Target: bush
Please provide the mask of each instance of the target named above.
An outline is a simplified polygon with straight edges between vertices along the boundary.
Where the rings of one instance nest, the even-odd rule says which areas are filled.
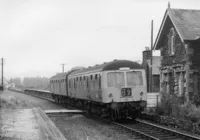
[[[191,113],[190,111],[188,115],[189,120],[191,120],[193,122],[200,122],[200,106],[199,108],[194,108],[192,111],[191,109]]]
[[[156,108],[156,113],[159,115],[165,115],[170,116],[174,114],[174,112],[172,111],[176,110],[176,112],[175,114],[179,113],[177,111],[180,110],[176,107],[178,106],[180,106],[178,105],[182,103],[182,98],[178,98],[176,95],[166,94],[162,94],[161,101],[161,102]]]
[[[194,104],[192,102],[188,102],[184,104],[183,105],[184,100],[183,97],[177,97],[176,95],[172,94],[163,94],[161,98],[161,102],[159,106],[157,107],[156,107],[155,111],[157,115],[172,116],[180,119],[180,118],[194,122],[200,122],[200,107],[198,107]]]
[[[159,115],[164,115],[164,111],[162,107],[161,106],[157,106],[155,109],[156,114]]]

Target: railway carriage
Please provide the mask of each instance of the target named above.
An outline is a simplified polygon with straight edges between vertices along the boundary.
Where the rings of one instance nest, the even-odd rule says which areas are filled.
[[[57,102],[61,102],[63,98],[65,98],[67,91],[67,82],[66,84],[67,78],[67,74],[69,73],[61,73],[56,75],[52,77],[51,76],[50,85],[50,90],[53,94],[53,99],[57,101]]]
[[[116,60],[111,62],[98,65],[91,67],[69,72],[64,74],[60,74],[55,76],[51,78],[51,92],[53,92],[54,97],[56,101],[61,102],[66,102],[77,106],[86,108],[90,112],[94,112],[100,115],[110,116],[113,120],[120,119],[126,117],[131,117],[135,118],[146,106],[146,82],[145,71],[139,63],[125,60]]]

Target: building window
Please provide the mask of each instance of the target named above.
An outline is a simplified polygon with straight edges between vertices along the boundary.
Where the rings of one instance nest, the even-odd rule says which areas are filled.
[[[175,49],[175,33],[174,28],[171,28],[170,32],[168,36],[168,45],[169,53],[170,55],[174,55]]]
[[[184,84],[183,81],[184,83],[183,78],[183,73],[179,73],[178,78],[178,88],[179,96],[182,96],[183,94],[183,88]]]

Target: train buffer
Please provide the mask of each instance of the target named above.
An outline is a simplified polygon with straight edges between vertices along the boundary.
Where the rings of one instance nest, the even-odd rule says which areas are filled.
[[[24,140],[66,140],[62,133],[60,131],[45,113],[39,108],[35,108],[31,109],[18,109],[14,110],[8,109],[1,109],[0,112],[1,113],[0,122],[1,129],[0,134],[0,139],[6,139],[13,140],[17,139]]]
[[[68,113],[78,114],[85,113],[84,111],[80,110],[72,110],[66,109],[63,109],[59,110],[45,110],[44,112],[47,114],[55,114]]]

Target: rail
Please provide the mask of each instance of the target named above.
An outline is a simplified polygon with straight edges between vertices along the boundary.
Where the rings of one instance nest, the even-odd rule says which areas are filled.
[[[143,124],[153,127],[157,129],[163,130],[163,131],[175,134],[175,135],[179,135],[180,137],[196,140],[200,140],[200,137],[195,136],[185,133],[181,132],[176,130],[170,129],[166,127],[161,126],[156,124],[150,123],[146,121],[140,119],[136,119],[135,121],[140,123]]]
[[[196,136],[193,136],[189,134],[183,133],[179,131],[170,129],[166,127],[161,126],[156,124],[150,123],[146,121],[139,119],[134,120],[136,121],[130,121],[126,124],[115,122],[111,122],[114,124],[120,127],[132,132],[133,133],[137,136],[138,136],[139,134],[140,138],[156,140],[165,139],[187,139],[200,140],[200,138]],[[36,94],[30,93],[30,95],[49,100],[53,101],[52,100],[52,99],[46,97],[42,97]],[[45,92],[43,91],[31,90],[36,92],[33,93]],[[156,96],[158,97],[157,94],[153,94],[154,97]],[[157,98],[156,98],[157,101],[159,99]],[[49,93],[51,92],[47,92],[45,93]],[[28,93],[29,92],[25,93],[28,94]],[[156,100],[155,99],[155,98],[152,99]],[[111,120],[107,121],[110,122],[110,121]],[[18,91],[21,92],[23,91]],[[148,95],[151,96],[153,95]]]

